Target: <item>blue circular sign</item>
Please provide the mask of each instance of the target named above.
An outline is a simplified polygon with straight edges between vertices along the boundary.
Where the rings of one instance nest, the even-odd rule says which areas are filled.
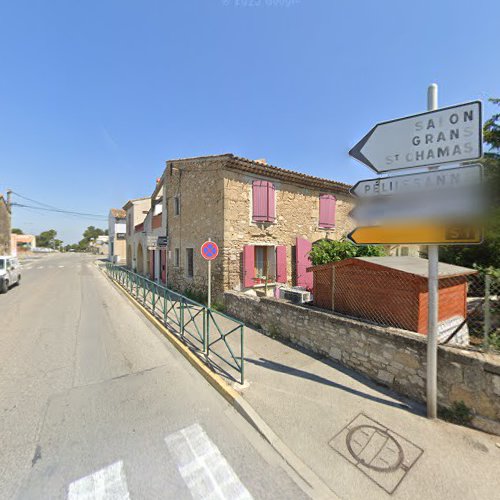
[[[211,241],[207,241],[202,245],[201,250],[201,254],[205,260],[213,260],[218,256],[219,250],[219,249],[216,243]]]

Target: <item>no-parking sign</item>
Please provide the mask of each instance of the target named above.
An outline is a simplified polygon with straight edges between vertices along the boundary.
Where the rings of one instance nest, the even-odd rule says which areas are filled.
[[[206,241],[201,247],[201,254],[204,259],[210,261],[210,260],[214,260],[218,255],[219,251],[219,249],[216,243],[211,241]]]

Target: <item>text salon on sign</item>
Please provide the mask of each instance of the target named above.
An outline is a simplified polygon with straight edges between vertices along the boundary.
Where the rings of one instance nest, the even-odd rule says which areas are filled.
[[[470,103],[454,106],[377,124],[350,152],[351,156],[357,159],[377,172],[383,172],[423,166],[429,166],[453,162],[461,162],[482,157],[481,124],[481,102],[475,101]]]

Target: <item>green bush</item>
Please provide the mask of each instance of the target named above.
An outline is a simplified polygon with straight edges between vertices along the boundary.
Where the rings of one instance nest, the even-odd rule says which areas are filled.
[[[382,256],[386,255],[385,247],[372,245],[360,246],[355,245],[349,241],[337,241],[324,239],[314,244],[309,254],[310,259],[313,265],[320,265],[338,261],[353,257],[370,256]]]
[[[465,426],[469,426],[471,422],[472,418],[472,412],[470,408],[462,401],[454,401],[450,408],[441,408],[439,411],[439,415],[442,419],[452,423]]]

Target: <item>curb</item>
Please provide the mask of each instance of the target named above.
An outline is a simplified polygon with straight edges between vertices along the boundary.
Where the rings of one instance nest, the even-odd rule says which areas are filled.
[[[174,335],[155,317],[144,307],[139,303],[117,282],[106,274],[101,266],[95,265],[101,272],[114,286],[124,296],[141,312],[205,379],[230,405],[254,427],[282,458],[295,473],[299,477],[291,477],[297,485],[308,497],[315,499],[335,499],[339,498],[310,467],[305,464],[276,434],[248,402],[216,373],[211,370],[205,363]]]

